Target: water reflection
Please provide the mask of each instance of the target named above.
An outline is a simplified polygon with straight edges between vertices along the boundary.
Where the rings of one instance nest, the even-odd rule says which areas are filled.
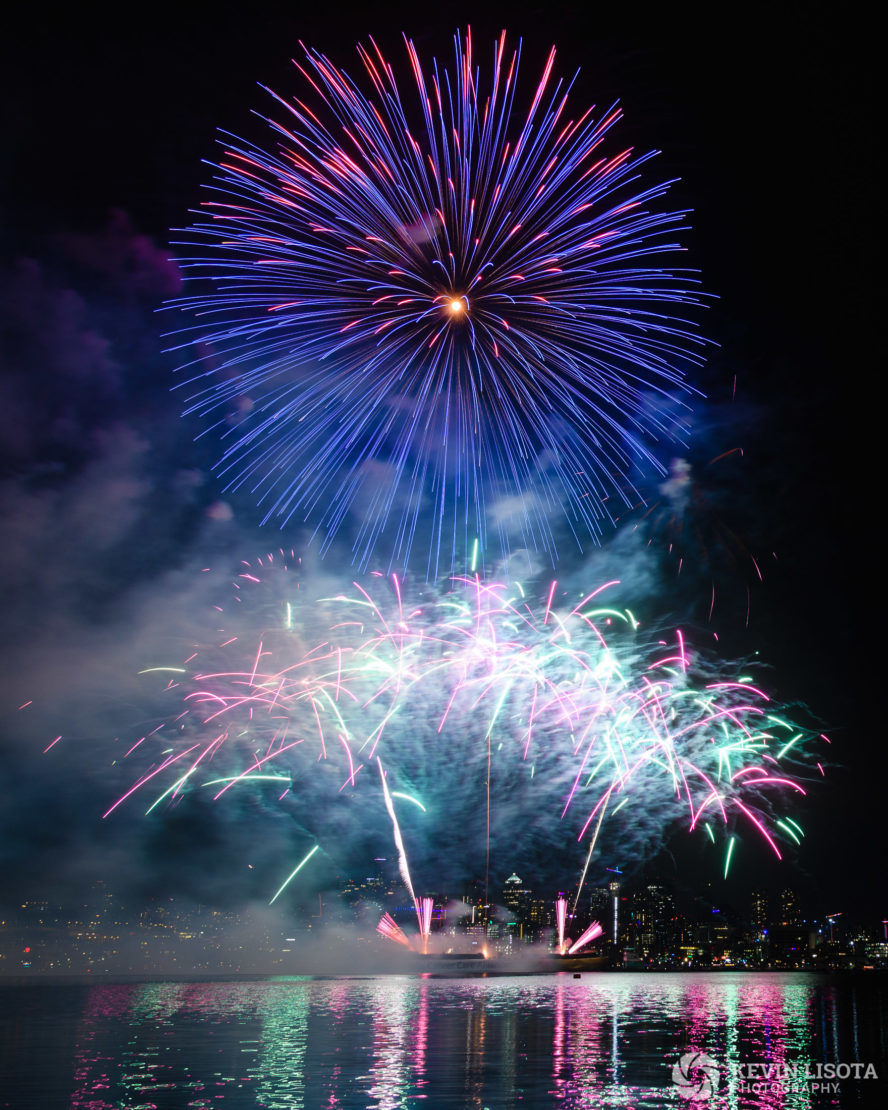
[[[743,1073],[748,1065],[777,1068],[777,1076],[815,1074],[818,1065],[863,1060],[888,1075],[882,1018],[888,994],[880,979],[838,982],[812,975],[665,975],[597,974],[576,981],[568,976],[457,980],[399,977],[323,980],[304,978],[246,983],[148,984],[84,987],[73,1061],[74,1091],[63,1105],[82,1110],[166,1110],[262,1107],[271,1110],[360,1107],[389,1110],[411,1107],[503,1108],[529,1105],[585,1108],[687,1106],[673,1081],[673,1067],[686,1049],[707,1054],[718,1066],[718,1093],[706,1104],[733,1110],[804,1110],[808,1107],[866,1105],[879,1087],[844,1079],[838,1090],[812,1090],[810,1081],[758,1084]]]
[[[261,1024],[260,1035],[254,1040],[241,1040],[241,1054],[257,1055],[256,1064],[244,1070],[248,1075],[255,1078],[257,1099],[260,1105],[271,1110],[302,1110],[306,1105],[306,1078],[310,999],[306,987],[310,980],[295,980],[288,982],[267,984],[265,991],[253,989],[253,996],[257,998],[257,1012]]]
[[[104,1053],[97,1043],[100,1027],[104,1022],[115,1023],[126,1019],[131,1009],[132,995],[136,988],[113,986],[100,986],[90,990],[76,1034],[76,1054],[73,1062],[74,1082],[74,1092],[71,1103],[72,1110],[113,1110],[112,1104],[105,1100],[104,1094],[111,1086],[110,1070],[113,1064],[113,1055]]]
[[[401,980],[380,981],[371,993],[369,999],[372,1010],[372,1063],[370,1068],[369,1105],[384,1110],[395,1110],[404,1104],[410,1085],[409,1046],[409,1013],[413,992],[407,989]]]

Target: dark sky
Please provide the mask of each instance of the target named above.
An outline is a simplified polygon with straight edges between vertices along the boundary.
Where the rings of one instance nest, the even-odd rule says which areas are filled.
[[[670,202],[695,209],[687,243],[714,301],[704,327],[717,345],[698,383],[710,398],[699,417],[695,464],[742,445],[745,454],[705,477],[701,528],[716,548],[722,519],[763,562],[764,583],[751,579],[748,560],[713,554],[723,602],[721,640],[739,655],[756,651],[773,666],[769,686],[786,702],[803,702],[826,724],[837,765],[803,808],[810,834],[799,862],[778,873],[759,855],[738,863],[738,888],[757,877],[804,886],[816,912],[846,907],[880,919],[888,913],[880,820],[886,760],[879,713],[876,636],[881,601],[877,479],[875,316],[875,71],[866,47],[875,32],[798,6],[691,9],[662,5],[652,17],[628,6],[553,5],[387,7],[384,18],[315,5],[188,5],[185,13],[145,7],[140,19],[71,8],[59,18],[34,9],[7,38],[2,72],[6,113],[0,225],[4,326],[1,406],[7,671],[3,684],[3,873],[9,890],[149,869],[160,889],[175,869],[156,862],[201,831],[170,828],[149,844],[143,832],[94,830],[109,761],[94,739],[127,701],[147,644],[189,633],[152,607],[159,592],[175,592],[200,559],[250,557],[267,542],[247,504],[237,504],[233,521],[214,520],[213,446],[181,423],[169,387],[176,358],[161,353],[164,319],[152,310],[176,289],[176,273],[166,261],[170,228],[185,225],[209,175],[216,127],[259,137],[250,109],[266,107],[258,81],[285,92],[292,84],[289,60],[301,40],[352,66],[355,43],[371,33],[394,55],[402,29],[427,53],[449,54],[451,34],[469,20],[478,43],[502,29],[524,37],[529,71],[557,44],[561,72],[582,68],[577,96],[603,105],[619,98],[626,114],[621,134],[640,148],[662,150],[657,172],[680,178]],[[687,578],[661,586],[663,613],[706,613]],[[58,716],[84,743],[54,765],[39,754]],[[32,724],[13,710],[29,698],[37,706]]]

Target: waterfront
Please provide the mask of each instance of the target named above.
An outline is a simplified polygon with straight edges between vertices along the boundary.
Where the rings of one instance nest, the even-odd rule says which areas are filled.
[[[398,976],[171,982],[6,981],[0,985],[1,1106],[7,1110],[230,1110],[335,1107],[399,1108],[630,1107],[697,1105],[678,1090],[675,1068],[687,1051],[702,1053],[692,1079],[710,1081],[714,1091],[702,1104],[728,1108],[765,1107],[775,1110],[884,1105],[888,983],[883,975],[748,974],[723,972],[717,974],[607,973],[458,978]]]

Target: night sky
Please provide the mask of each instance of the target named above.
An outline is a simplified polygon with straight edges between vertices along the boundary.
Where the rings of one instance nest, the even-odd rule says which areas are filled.
[[[865,45],[873,29],[836,25],[827,15],[744,7],[729,18],[715,6],[692,16],[677,5],[645,18],[636,8],[575,5],[387,6],[384,18],[318,6],[217,4],[175,13],[145,7],[140,21],[75,9],[51,20],[36,10],[7,37],[1,66],[6,110],[0,225],[0,437],[4,667],[0,689],[0,880],[6,894],[69,892],[100,877],[147,897],[171,891],[203,900],[259,898],[283,868],[274,858],[287,837],[273,821],[243,813],[234,832],[195,812],[148,830],[134,810],[111,829],[97,817],[127,782],[110,773],[111,740],[145,712],[135,675],[146,660],[187,640],[191,584],[202,565],[229,565],[271,546],[302,544],[300,529],[263,528],[248,498],[224,498],[212,468],[216,444],[179,416],[181,396],[170,392],[177,358],[162,351],[170,317],[154,310],[179,287],[169,244],[203,194],[218,127],[261,140],[263,127],[249,112],[267,107],[258,81],[284,93],[296,86],[289,61],[301,40],[356,69],[355,44],[372,33],[394,58],[405,30],[426,55],[450,56],[452,34],[469,21],[480,44],[502,29],[526,39],[522,67],[533,74],[554,42],[562,74],[580,68],[579,101],[623,105],[622,142],[662,150],[655,172],[680,178],[668,203],[695,210],[685,241],[713,300],[702,325],[716,346],[695,384],[704,392],[689,456],[702,475],[697,538],[680,579],[664,560],[648,609],[704,630],[711,579],[718,580],[717,626],[723,651],[741,656],[757,651],[771,667],[767,687],[785,703],[805,703],[831,736],[834,766],[798,810],[809,834],[798,857],[776,867],[761,844],[738,855],[733,881],[713,896],[741,901],[752,882],[799,887],[813,913],[841,910],[872,922],[888,915],[883,863],[882,790],[886,767],[879,640],[881,568],[876,425],[874,146],[874,79]],[[231,841],[245,834],[263,843],[249,876]],[[659,868],[679,867],[686,887],[697,857],[682,845]],[[744,452],[706,471],[704,463],[737,446]],[[758,583],[743,552],[755,553],[765,574]],[[710,855],[698,886],[720,873]],[[67,738],[45,757],[40,752],[59,731]],[[323,572],[348,570],[334,552]],[[724,547],[725,528],[741,541]]]

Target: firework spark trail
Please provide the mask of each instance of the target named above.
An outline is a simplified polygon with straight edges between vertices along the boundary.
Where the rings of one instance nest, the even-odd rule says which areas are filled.
[[[278,890],[270,900],[269,905],[273,904],[288,886],[292,880],[319,849],[320,845],[314,845],[288,877]]]
[[[411,78],[401,83],[374,43],[358,50],[365,72],[355,80],[313,49],[296,66],[307,96],[287,99],[269,91],[281,120],[267,119],[275,138],[269,149],[228,136],[206,209],[212,219],[193,228],[200,254],[182,260],[187,279],[211,284],[175,302],[200,320],[177,334],[179,349],[204,343],[219,356],[214,371],[197,362],[186,412],[210,416],[229,440],[219,465],[231,488],[250,487],[271,516],[310,518],[322,532],[325,549],[350,512],[357,510],[354,558],[365,566],[385,535],[394,537],[393,559],[405,565],[427,502],[432,502],[428,563],[432,579],[479,540],[481,551],[514,546],[495,505],[516,498],[520,546],[555,555],[554,519],[581,540],[609,523],[608,497],[629,507],[646,472],[666,473],[652,445],[684,437],[672,411],[703,345],[685,316],[700,300],[696,278],[665,260],[682,249],[673,237],[687,213],[657,210],[671,182],[641,184],[650,157],[612,146],[619,108],[578,110],[568,105],[572,82],[555,76],[553,50],[527,109],[519,91],[520,45],[509,55],[504,34],[494,45],[490,70],[475,65],[471,34],[455,37],[455,69],[424,65],[413,43],[405,39]]]
[[[288,783],[284,795],[300,806],[305,831],[327,845],[378,826],[380,787],[394,834],[405,882],[422,924],[392,796],[408,800],[412,859],[456,857],[459,865],[497,851],[521,852],[526,844],[570,854],[570,842],[581,841],[585,877],[601,837],[637,853],[655,850],[674,828],[700,829],[711,840],[719,829],[732,855],[744,824],[780,855],[781,843],[796,845],[802,832],[781,812],[785,798],[805,793],[798,776],[810,735],[780,712],[748,677],[705,663],[684,635],[647,644],[631,614],[606,605],[599,588],[574,603],[550,587],[529,591],[479,577],[455,578],[447,588],[356,585],[355,592],[294,604],[284,573],[264,571],[249,590],[271,590],[282,625],[275,630],[266,610],[254,614],[242,589],[234,612],[241,623],[221,632],[210,668],[196,654],[177,688],[163,693],[184,700],[187,712],[170,715],[175,729],[155,728],[128,756],[144,768],[107,814],[163,776],[173,775],[150,808],[157,813],[205,785],[192,772],[211,763],[216,774],[204,776],[220,801],[271,780]],[[492,786],[490,837],[478,824],[486,781]],[[378,787],[360,771],[374,759],[381,774]],[[341,811],[331,805],[337,796],[359,800]],[[219,661],[231,656],[246,663],[226,670]],[[353,824],[333,828],[334,812]]]
[[[388,913],[385,913],[377,925],[376,929],[381,935],[406,947],[412,948],[411,942],[407,936]]]
[[[429,936],[431,925],[431,919],[433,907],[433,899],[429,897],[425,897],[421,900],[422,914],[420,924],[421,930],[421,934],[424,938]]]
[[[395,846],[398,856],[399,872],[416,910],[420,934],[425,935],[423,927],[423,908],[415,893],[410,874],[406,851],[393,803],[386,780],[385,772],[381,760],[377,756],[377,761],[386,809],[392,822]]]
[[[560,898],[556,900],[556,916],[558,939],[558,950],[559,954],[563,954],[565,950],[565,934],[567,903],[566,899]]]
[[[603,934],[602,926],[596,921],[591,924],[572,945],[569,949],[567,954],[572,955],[576,953],[583,947],[590,942]]]
[[[431,920],[434,903],[432,897],[423,897],[420,903],[421,908],[420,927],[421,946],[424,954],[428,951],[428,942],[431,929]]]

